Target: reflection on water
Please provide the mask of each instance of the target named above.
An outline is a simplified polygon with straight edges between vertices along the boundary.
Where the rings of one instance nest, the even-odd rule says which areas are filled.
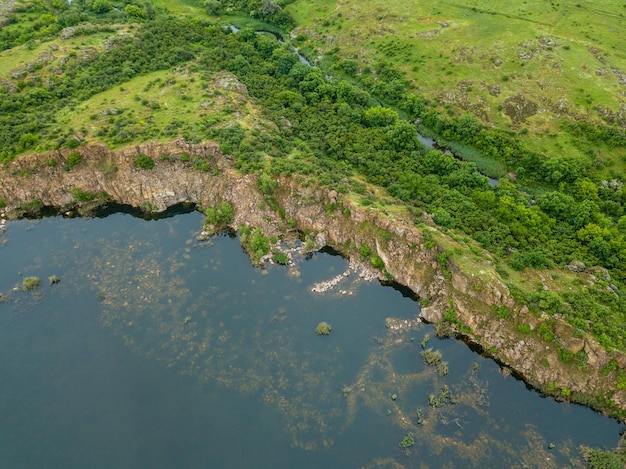
[[[319,253],[309,259],[297,258],[294,266],[253,268],[236,240],[225,236],[197,243],[202,218],[196,213],[148,222],[117,213],[105,219],[49,220],[10,222],[0,252],[0,292],[9,299],[0,304],[0,467],[434,467],[544,467],[581,466],[577,445],[616,446],[621,425],[587,409],[546,399],[501,372],[496,364],[473,353],[462,342],[436,339],[431,326],[416,321],[419,306],[400,292],[348,275],[328,293],[311,292],[312,285],[341,276],[349,267],[340,257]],[[32,292],[14,291],[25,276],[41,277],[42,285]],[[333,325],[330,336],[318,336],[314,330],[321,320]],[[46,284],[52,274],[62,279],[58,285]]]

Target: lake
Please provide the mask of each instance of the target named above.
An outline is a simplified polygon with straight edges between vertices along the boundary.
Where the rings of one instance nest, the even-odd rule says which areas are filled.
[[[624,425],[583,407],[543,397],[458,340],[437,338],[432,326],[416,321],[420,306],[408,291],[359,278],[342,258],[327,252],[302,254],[294,240],[291,266],[252,267],[236,236],[225,234],[199,242],[203,216],[193,211],[152,221],[121,213],[90,219],[56,217],[8,222],[0,238],[0,382],[0,468],[162,468],[253,467],[257,468],[380,467],[582,467],[578,445],[616,447]],[[316,284],[336,278],[337,286],[321,294],[311,291]],[[29,276],[39,277],[41,286],[23,292],[22,281]],[[316,325],[324,320],[333,326],[329,336],[316,335]],[[58,276],[60,283],[50,285],[49,276]]]

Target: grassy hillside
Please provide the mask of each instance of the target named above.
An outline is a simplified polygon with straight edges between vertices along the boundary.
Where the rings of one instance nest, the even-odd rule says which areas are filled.
[[[293,31],[303,44],[327,57],[332,56],[337,73],[346,73],[364,80],[377,80],[376,71],[386,62],[401,70],[410,88],[441,110],[455,115],[470,112],[487,125],[517,133],[529,148],[546,155],[565,154],[571,157],[589,158],[589,154],[608,163],[604,170],[608,173],[611,168],[623,174],[626,150],[588,141],[563,130],[563,121],[580,120],[626,128],[626,50],[623,46],[622,32],[626,29],[626,4],[609,0],[569,2],[524,1],[498,2],[471,0],[462,3],[413,0],[402,2],[372,0],[365,2],[353,0],[333,1],[298,0],[287,7],[299,26]]]

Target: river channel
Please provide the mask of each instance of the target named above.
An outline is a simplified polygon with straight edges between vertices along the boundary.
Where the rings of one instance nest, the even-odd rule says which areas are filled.
[[[233,468],[298,468],[584,467],[578,446],[616,447],[624,425],[584,407],[543,397],[501,369],[497,363],[474,352],[461,341],[437,338],[432,326],[416,321],[420,307],[408,291],[360,278],[342,257],[323,252],[301,254],[294,240],[291,266],[252,267],[234,234],[198,241],[204,217],[195,211],[151,221],[120,213],[89,219],[55,217],[7,222],[0,240],[0,468]],[[22,287],[25,277],[38,277],[42,283],[28,292]],[[331,334],[322,337],[314,331],[322,320],[332,325]],[[327,291],[315,292],[313,287],[335,278],[337,284]]]

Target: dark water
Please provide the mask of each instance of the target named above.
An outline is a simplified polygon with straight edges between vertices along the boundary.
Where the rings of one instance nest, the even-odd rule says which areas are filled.
[[[502,376],[496,363],[480,357],[459,341],[437,339],[430,326],[414,322],[397,331],[394,326],[417,317],[418,304],[395,289],[360,280],[353,272],[328,293],[310,292],[315,283],[332,279],[349,269],[344,259],[319,252],[307,259],[294,254],[295,266],[251,267],[236,238],[218,237],[208,242],[197,242],[203,217],[195,213],[150,222],[119,213],[103,219],[51,219],[11,222],[0,238],[0,292],[9,299],[0,305],[0,468],[341,467],[581,467],[577,446],[615,447],[622,425],[585,408],[540,397],[514,378]],[[420,357],[425,334],[431,335],[425,347],[440,351],[449,371],[442,377]],[[14,291],[26,276],[38,276],[43,282],[35,291]],[[320,321],[328,321],[333,327],[331,335],[322,337],[313,332]],[[404,450],[399,444],[410,431],[416,444]],[[449,389],[453,402],[440,396],[444,385]],[[58,285],[47,284],[53,274],[62,279]],[[428,405],[431,394],[445,405]]]

